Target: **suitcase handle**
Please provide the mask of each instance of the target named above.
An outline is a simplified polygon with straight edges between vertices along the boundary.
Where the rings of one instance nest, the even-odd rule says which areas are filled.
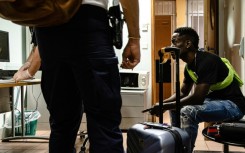
[[[179,127],[180,129],[180,88],[179,71],[179,63],[180,49],[175,47],[166,47],[159,50],[158,53],[160,57],[159,68],[159,123],[163,123],[163,114],[164,110],[162,109],[163,107],[163,82],[162,75],[163,77],[162,67],[162,63],[163,57],[165,52],[170,52],[175,55],[176,73],[176,84],[175,82],[176,88],[176,127]],[[154,109],[152,108],[150,108],[142,111],[142,113],[148,112],[152,113],[150,112]],[[150,114],[153,115],[155,114]]]
[[[177,115],[176,122],[176,127],[180,127],[180,89],[179,72],[179,63],[180,49],[176,47],[169,46],[167,47],[161,48],[158,52],[158,53],[160,57],[160,63],[162,62],[162,58],[164,54],[165,53],[170,52],[175,55],[176,71],[176,104],[176,117]],[[163,103],[163,94],[162,87],[163,89],[163,84],[160,79],[160,80],[159,83],[159,114],[160,112],[159,121],[161,123],[163,123],[163,114],[160,113],[163,113],[162,107],[163,107],[162,101]],[[162,78],[161,77],[161,75],[163,75],[162,69],[160,67],[159,78]]]
[[[173,126],[166,124],[168,123],[160,123],[146,122],[144,122],[140,123],[154,129],[162,129],[162,130],[171,128]]]

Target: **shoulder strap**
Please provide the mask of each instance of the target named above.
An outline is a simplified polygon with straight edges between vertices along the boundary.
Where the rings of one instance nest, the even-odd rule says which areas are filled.
[[[188,67],[187,63],[185,67],[189,75],[194,82],[197,83],[198,76],[195,74],[195,72],[188,68]]]
[[[230,60],[228,60],[225,58],[221,58],[222,60],[226,65],[229,69],[230,70],[234,72],[234,78],[238,81],[240,88],[243,84],[243,81],[242,81],[237,73],[229,61]]]

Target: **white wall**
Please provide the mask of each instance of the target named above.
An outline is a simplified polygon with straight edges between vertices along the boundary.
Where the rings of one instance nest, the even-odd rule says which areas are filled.
[[[25,42],[25,40],[22,40],[22,27],[11,22],[0,18],[0,30],[9,32],[9,40],[10,58],[10,62],[0,62],[0,69],[10,69],[17,70],[22,64],[22,54],[23,42]]]
[[[241,14],[241,28],[242,26],[241,33],[241,37],[245,37],[245,1],[243,0],[241,0],[241,11],[242,9]],[[241,76],[243,81],[245,82],[245,62],[244,58],[242,58],[241,63]],[[245,95],[245,85],[243,85],[242,90]],[[245,40],[243,45],[245,46]]]
[[[150,104],[146,107],[150,107],[151,105],[151,99],[152,95],[151,93],[152,91],[151,86],[152,88],[151,73],[151,49],[151,0],[139,0],[140,10],[140,29],[141,41],[140,39],[141,47],[141,61],[133,70],[133,71],[137,71],[137,70],[141,71],[141,70],[145,71],[149,71],[150,73],[149,87],[147,93],[147,103]],[[123,38],[124,45],[121,50],[116,50],[116,53],[119,59],[119,63],[121,63],[122,59],[122,55],[123,49],[126,44],[128,40],[128,36],[127,27],[125,23],[124,28],[123,34],[124,40]]]
[[[236,45],[240,43],[242,38],[245,37],[245,15],[244,17],[245,9],[245,1],[243,0],[220,0],[224,2],[219,4],[221,4],[220,8],[222,13],[223,21],[220,22],[220,27],[223,28],[224,32],[223,38],[221,34],[220,37],[225,39],[219,39],[220,46],[223,46],[224,56],[229,59],[231,63],[243,81],[245,81],[245,70],[244,72],[245,63],[244,58],[243,58],[239,55],[239,51],[240,47]],[[243,85],[242,88],[243,93],[245,93],[245,85]]]
[[[22,49],[25,48],[25,43],[24,45],[25,40],[21,39],[23,38],[23,31],[24,31],[22,27],[11,22],[0,18],[0,30],[9,32],[9,42],[10,58],[10,62],[0,62],[0,69],[7,70],[17,70],[22,64],[22,53],[26,51]],[[15,92],[14,98],[15,97],[14,102],[15,104],[17,101],[19,107],[20,102],[20,98],[15,98],[17,97],[16,95],[17,91],[18,93],[19,87],[16,87],[14,92]],[[3,124],[3,114],[0,114],[0,130],[1,131]],[[0,131],[0,134],[1,135],[2,133]],[[2,138],[2,136],[0,136],[0,138]],[[6,89],[1,89],[4,90]]]

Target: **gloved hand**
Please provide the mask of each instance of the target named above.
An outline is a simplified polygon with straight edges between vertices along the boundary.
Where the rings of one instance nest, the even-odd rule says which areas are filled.
[[[30,67],[31,63],[29,62],[25,62],[27,63],[24,63],[20,69],[17,71],[22,71],[26,70]]]
[[[15,74],[13,78],[15,81],[16,82],[23,80],[29,79],[33,77],[29,72],[27,68],[26,70],[24,70],[20,71],[20,70],[17,72]]]

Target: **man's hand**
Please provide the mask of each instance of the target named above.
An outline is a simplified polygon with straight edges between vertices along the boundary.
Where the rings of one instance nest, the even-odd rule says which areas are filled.
[[[29,62],[25,62],[27,63],[24,63],[18,71],[23,71],[28,69],[31,65],[31,63]]]
[[[138,39],[132,39],[130,38],[123,52],[122,57],[123,58],[122,62],[121,67],[125,69],[133,69],[140,61],[140,40]]]
[[[159,109],[159,105],[157,102],[157,104],[152,107],[152,108],[141,111],[144,113],[144,112],[148,112],[152,115],[154,115],[158,117],[159,117],[160,113],[159,115],[160,111]],[[166,111],[163,107],[163,113]],[[164,104],[163,105],[164,107]]]
[[[31,63],[30,62],[26,62],[26,63],[22,65],[20,69],[14,74],[13,79],[17,82],[23,80],[32,78],[32,77],[29,72],[28,69],[31,65]]]
[[[120,0],[121,5],[122,5],[125,22],[127,25],[129,39],[127,44],[123,52],[122,57],[123,57],[121,67],[127,69],[133,69],[140,61],[140,39],[139,20],[139,0]]]
[[[20,82],[18,81],[29,79],[33,77],[34,76],[31,76],[28,70],[28,69],[24,70],[19,70],[19,71],[15,73],[13,78],[15,81],[16,82]]]

